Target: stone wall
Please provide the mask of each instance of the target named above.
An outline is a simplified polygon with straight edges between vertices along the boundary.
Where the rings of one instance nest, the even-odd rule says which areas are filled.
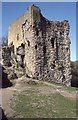
[[[17,57],[17,59],[23,60],[22,61],[22,65],[23,64],[26,71],[26,75],[33,78],[45,80],[50,80],[58,82],[65,84],[70,84],[71,77],[70,58],[70,48],[69,29],[69,23],[67,20],[61,21],[50,21],[43,17],[39,8],[33,5],[31,5],[28,9],[26,13],[25,13],[9,26],[8,35],[8,45],[12,42],[13,42],[14,48],[14,52]],[[21,49],[23,44],[25,48]],[[21,54],[18,53],[19,51],[22,52]],[[17,60],[17,61],[18,62],[20,60]],[[22,49],[22,51],[19,50]]]
[[[3,47],[2,48],[2,62],[4,63],[1,63],[5,66],[11,66],[11,49],[9,47],[5,46]]]

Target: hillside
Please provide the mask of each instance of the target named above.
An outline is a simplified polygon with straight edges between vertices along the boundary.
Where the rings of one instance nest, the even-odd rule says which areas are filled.
[[[3,108],[5,111],[5,115],[9,118],[28,118],[76,118],[76,98],[77,90],[75,87],[71,87],[71,86],[67,87],[63,85],[54,83],[55,82],[51,83],[45,81],[41,81],[30,79],[32,78],[26,78],[25,76],[21,76],[23,77],[13,80],[9,81],[13,83],[13,86],[2,89],[3,97]],[[77,72],[78,65],[78,61],[76,62],[71,62],[72,72],[73,77],[72,78],[72,86],[75,86],[77,87],[78,83],[76,77],[78,77],[78,70]],[[4,74],[3,75],[4,77]]]
[[[15,85],[9,88],[5,89],[2,90],[3,94],[3,107],[7,116],[7,117],[16,118],[76,118],[76,92],[77,94],[76,88],[72,87],[68,87],[58,84],[53,83],[49,83],[45,81],[31,80],[33,79],[27,78],[23,76],[24,77],[19,78],[18,80],[14,80]]]

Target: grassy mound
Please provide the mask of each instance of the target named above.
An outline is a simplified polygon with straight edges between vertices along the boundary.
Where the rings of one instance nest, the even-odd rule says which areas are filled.
[[[71,96],[69,99],[69,94],[67,98],[66,94],[69,93],[73,96],[72,92],[73,93],[74,91],[74,95],[76,90],[74,88],[70,89],[67,88],[69,87],[52,84],[48,83],[50,84],[39,83],[31,85],[31,83],[35,83],[28,81],[30,82],[26,82],[22,83],[23,89],[24,89],[20,94],[14,95],[14,100],[12,101],[16,103],[15,104],[13,108],[11,109],[14,109],[15,113],[14,112],[13,118],[75,118],[76,116],[76,100],[71,98]],[[61,93],[57,91],[61,91],[62,94],[59,94]],[[63,92],[65,92],[64,96],[63,94],[62,96]]]

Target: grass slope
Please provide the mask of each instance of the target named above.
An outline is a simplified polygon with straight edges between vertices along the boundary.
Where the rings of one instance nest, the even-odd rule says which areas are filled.
[[[67,87],[61,86],[58,87],[58,86],[54,84],[51,86],[44,84],[33,84],[33,86],[31,82],[31,84],[27,83],[23,83],[22,86],[24,89],[20,94],[15,96],[14,94],[14,98],[13,102],[15,102],[15,104],[13,108],[15,112],[13,116],[13,118],[75,118],[76,116],[76,100],[74,99],[69,98],[64,96],[57,92],[55,92],[57,88],[62,90],[64,90],[71,93],[77,91],[74,88],[70,89],[70,88],[68,89]]]

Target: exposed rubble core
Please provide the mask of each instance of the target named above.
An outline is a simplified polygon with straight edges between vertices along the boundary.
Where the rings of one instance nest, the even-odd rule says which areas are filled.
[[[28,9],[26,13],[25,13],[9,26],[8,33],[8,47],[12,42],[14,47],[14,53],[13,51],[15,61],[14,66],[19,69],[22,68],[26,71],[24,71],[26,75],[26,76],[37,79],[42,80],[51,80],[56,82],[61,83],[68,85],[70,85],[71,76],[70,57],[70,47],[69,28],[69,23],[67,20],[61,21],[50,21],[44,17],[43,17],[39,8],[34,5],[31,5]]]

